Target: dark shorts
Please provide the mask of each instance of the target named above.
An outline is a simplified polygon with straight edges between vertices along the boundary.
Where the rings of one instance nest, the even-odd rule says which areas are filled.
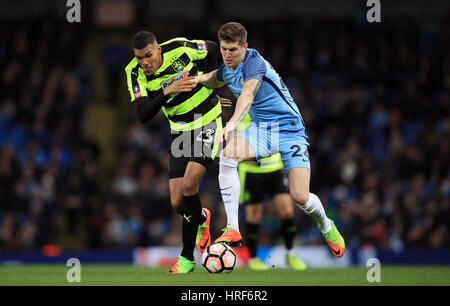
[[[172,131],[169,153],[168,173],[169,179],[183,177],[188,163],[192,161],[202,165],[207,168],[213,163],[215,155],[214,137],[219,127],[221,129],[221,120],[216,119],[201,128],[190,131],[180,132],[176,132]]]
[[[253,173],[246,173],[245,186],[245,191],[247,195],[245,201],[248,204],[255,204],[260,203],[264,201],[266,194],[269,198],[273,198],[275,195],[289,192],[284,180],[283,170],[279,170],[274,172],[257,174]]]

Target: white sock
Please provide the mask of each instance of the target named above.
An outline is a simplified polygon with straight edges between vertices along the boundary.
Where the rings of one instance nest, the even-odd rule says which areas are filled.
[[[219,185],[221,192],[224,205],[227,216],[227,227],[230,227],[239,232],[239,223],[238,219],[239,203],[240,191],[241,189],[239,176],[238,171],[238,162],[233,159],[225,157],[221,157],[219,164]]]
[[[305,213],[316,221],[319,228],[323,233],[327,232],[331,230],[331,220],[326,216],[324,208],[319,198],[314,193],[309,193],[309,199],[305,205],[301,205],[297,204]]]

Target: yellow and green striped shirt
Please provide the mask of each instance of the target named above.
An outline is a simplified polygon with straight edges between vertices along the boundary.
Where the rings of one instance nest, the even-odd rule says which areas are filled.
[[[163,60],[161,67],[151,76],[147,77],[135,57],[126,67],[127,83],[132,102],[139,97],[153,97],[161,93],[164,89],[176,80],[189,76],[202,75],[204,71],[201,71],[197,62],[206,58],[208,51],[204,40],[188,40],[184,38],[175,38],[161,44]],[[212,90],[199,84],[192,91],[170,95],[165,103],[163,104],[162,109],[170,124],[171,129],[177,131],[186,131],[196,129],[205,125],[219,117],[222,111],[220,102]]]

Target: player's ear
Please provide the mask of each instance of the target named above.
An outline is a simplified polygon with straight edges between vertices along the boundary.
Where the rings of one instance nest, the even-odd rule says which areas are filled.
[[[245,50],[246,49],[248,48],[248,42],[245,42],[243,46]]]

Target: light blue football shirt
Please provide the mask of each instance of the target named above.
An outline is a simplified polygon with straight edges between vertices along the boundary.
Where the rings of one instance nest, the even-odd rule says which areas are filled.
[[[269,62],[264,59],[255,49],[248,48],[244,60],[235,71],[232,70],[223,63],[218,69],[216,76],[218,80],[226,83],[237,99],[240,96],[244,83],[248,80],[255,78],[261,81],[261,86],[256,95],[249,111],[249,115],[256,124],[274,122],[278,122],[280,131],[299,131],[305,129],[304,123],[299,110],[287,88],[278,74]]]

